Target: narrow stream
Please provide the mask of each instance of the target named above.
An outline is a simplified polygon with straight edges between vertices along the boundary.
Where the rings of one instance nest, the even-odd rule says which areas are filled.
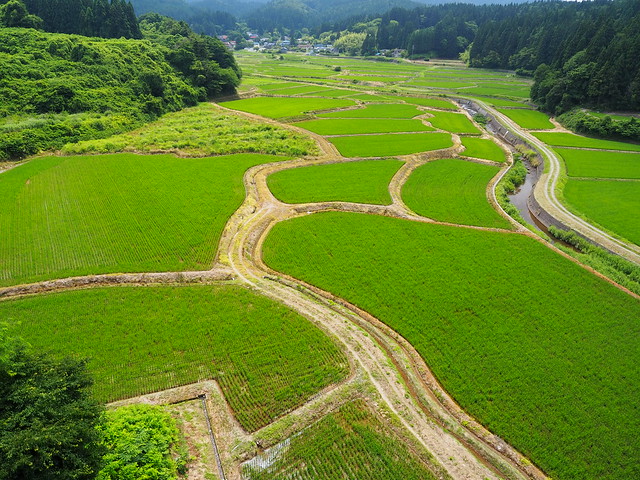
[[[509,194],[509,200],[519,211],[522,217],[525,221],[539,230],[541,230],[541,225],[532,216],[528,207],[527,200],[532,193],[536,182],[530,167],[526,166],[528,172],[526,176],[525,181],[513,194]]]

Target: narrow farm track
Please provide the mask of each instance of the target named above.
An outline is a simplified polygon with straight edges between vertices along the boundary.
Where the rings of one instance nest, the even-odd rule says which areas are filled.
[[[552,149],[528,132],[522,129],[510,119],[484,102],[476,101],[480,106],[490,113],[509,129],[539,150],[548,162],[549,172],[542,175],[535,188],[534,195],[542,207],[567,226],[607,249],[636,264],[640,264],[640,246],[623,241],[596,227],[570,211],[561,203],[556,194],[562,169],[561,161]]]

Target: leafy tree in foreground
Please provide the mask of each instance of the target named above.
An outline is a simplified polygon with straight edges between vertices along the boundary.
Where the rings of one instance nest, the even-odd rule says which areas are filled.
[[[0,6],[0,26],[9,27],[34,28],[38,29],[42,27],[43,21],[39,16],[29,14],[22,0],[10,0],[5,4]]]
[[[79,480],[95,478],[102,460],[103,448],[100,444],[100,434],[96,426],[103,421],[103,408],[90,397],[89,388],[93,383],[86,370],[86,362],[67,358],[57,360],[43,354],[32,352],[23,342],[9,337],[5,329],[0,327],[0,480],[41,480]]]

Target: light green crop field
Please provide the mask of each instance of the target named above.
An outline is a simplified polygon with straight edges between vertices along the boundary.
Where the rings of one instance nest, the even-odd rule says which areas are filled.
[[[330,140],[344,157],[384,157],[417,153],[448,148],[453,146],[453,142],[449,134],[443,133],[401,133],[399,134],[390,134],[358,136],[332,137]]]
[[[587,148],[626,151],[640,151],[640,144],[633,144],[629,143],[605,140],[581,136],[569,133],[559,132],[534,132],[533,135],[542,141],[553,146]]]
[[[499,96],[528,99],[530,95],[530,85],[521,85],[517,84],[496,86],[489,84],[483,84],[485,85],[475,87],[460,89],[457,91],[462,95]]]
[[[498,107],[511,107],[528,108],[532,108],[531,106],[525,103],[506,100],[500,98],[482,97],[478,96],[477,99],[490,105]]]
[[[461,137],[461,142],[465,149],[462,155],[474,158],[483,159],[499,162],[504,162],[506,159],[504,151],[494,142],[492,140],[472,137]]]
[[[412,105],[400,104],[368,104],[363,108],[353,109],[319,114],[318,117],[323,118],[383,118],[410,119],[423,113],[419,109]]]
[[[426,120],[436,128],[453,133],[479,134],[480,132],[464,114],[445,112],[430,111],[428,112],[434,116],[426,119]]]
[[[317,153],[318,149],[314,141],[307,137],[274,125],[269,125],[234,113],[230,113],[211,103],[203,103],[195,107],[165,115],[158,120],[133,131],[103,139],[85,141],[64,146],[63,152],[67,154],[102,153],[113,153],[125,151],[133,151],[143,153],[175,153],[181,156],[207,156],[240,153],[260,153],[277,155],[300,156]]]
[[[305,98],[297,97],[293,98],[261,97],[247,99],[230,101],[221,103],[225,107],[276,119],[281,118],[298,116],[308,112],[328,110],[356,105],[355,101],[343,99],[315,98]]]
[[[265,91],[270,95],[281,95],[292,96],[308,94],[310,95],[317,92],[321,92],[327,89],[318,85],[300,85],[300,86],[280,88],[281,89],[273,89]]]
[[[277,81],[274,79],[268,79],[269,82],[277,82],[275,83],[259,84],[260,89],[266,91],[270,93],[277,91],[284,90],[288,90],[295,91],[300,88],[306,88],[310,86],[306,84],[290,81]],[[257,79],[260,81],[264,81],[266,80],[259,77]],[[251,79],[252,81],[257,77],[252,77]],[[312,88],[319,88],[316,86],[312,86]]]
[[[411,97],[394,97],[407,103],[428,107],[430,107],[448,110],[457,110],[457,107],[449,101],[431,98]]]
[[[411,77],[401,77],[366,75],[347,75],[338,77],[339,79],[347,81],[368,82],[394,83],[402,82],[406,81]]]
[[[617,121],[623,121],[628,120],[633,117],[638,118],[637,114],[635,115],[624,115],[610,114],[598,112],[591,111],[587,111],[588,114],[595,117],[600,118],[610,117],[612,120]]]
[[[127,154],[101,156],[38,158],[0,175],[0,197],[4,200],[0,212],[0,286],[95,273],[202,270],[211,268],[221,233],[228,219],[243,201],[245,194],[242,178],[245,171],[252,166],[273,161],[282,161],[282,157],[259,155],[238,155],[207,158],[178,158],[168,155],[144,156]]]
[[[347,359],[332,341],[309,321],[276,302],[238,286],[186,286],[182,287],[117,287],[63,292],[0,302],[1,317],[8,320],[10,331],[21,336],[39,350],[50,351],[58,355],[74,355],[90,358],[89,368],[95,379],[95,394],[101,401],[111,401],[213,378],[217,380],[237,418],[245,429],[254,431],[291,409],[303,403],[317,391],[344,378],[349,370]]]
[[[448,79],[431,79],[428,78],[424,79],[412,79],[407,85],[421,87],[443,89],[453,89],[463,87],[469,87],[474,86],[474,83],[459,81],[456,79],[446,80]]]
[[[442,159],[426,163],[415,170],[408,179],[402,190],[402,198],[409,208],[418,214],[435,220],[466,225],[484,226],[498,228],[510,228],[509,222],[498,214],[488,202],[486,192],[487,184],[499,171],[498,167],[480,164],[457,159]]]
[[[640,181],[592,180],[583,180],[569,179],[563,191],[567,203],[576,211],[582,214],[592,221],[634,243],[640,246]]]
[[[392,203],[388,188],[392,178],[403,163],[396,160],[379,160],[339,163],[295,168],[274,173],[268,177],[268,185],[273,194],[280,200],[287,203],[303,203],[336,201],[388,205]]]
[[[333,118],[331,119],[322,119],[312,120],[295,123],[295,125],[315,133],[322,135],[341,135],[375,133],[416,132],[434,131],[434,128],[425,124],[421,120],[401,119],[387,119],[365,118],[354,119],[348,118]]]
[[[361,307],[396,330],[418,350],[442,384],[464,409],[535,463],[550,477],[562,479],[603,478],[621,480],[640,477],[640,452],[636,447],[640,422],[636,407],[640,392],[640,302],[527,236],[443,226],[369,215],[331,212],[301,217],[276,225],[264,243],[264,257],[268,266],[314,284]]]
[[[301,480],[325,480],[348,479],[371,480],[433,480],[437,478],[417,456],[381,422],[363,400],[356,400],[339,408],[291,439],[274,460],[265,462],[258,458],[245,464],[243,468],[243,477],[249,480],[276,480],[286,478],[293,478]]]
[[[521,127],[525,129],[535,129],[537,130],[552,129],[556,127],[550,122],[549,117],[545,114],[536,110],[530,109],[522,109],[518,108],[516,109],[498,108],[497,110],[508,117]]]
[[[607,152],[588,150],[568,149],[556,148],[556,152],[564,159],[567,169],[568,176],[581,177],[614,178],[640,179],[640,154],[636,153]]]

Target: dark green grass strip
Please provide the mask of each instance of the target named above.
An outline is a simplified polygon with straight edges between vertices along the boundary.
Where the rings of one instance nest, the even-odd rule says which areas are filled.
[[[110,401],[165,389],[206,379],[217,379],[238,420],[249,431],[257,430],[288,410],[301,404],[322,388],[344,378],[348,371],[347,359],[334,343],[309,321],[271,300],[238,286],[191,287],[124,287],[73,291],[0,302],[0,317],[9,322],[10,331],[21,336],[39,350],[90,358],[90,369],[96,381],[95,394],[101,401]]]
[[[526,236],[424,224],[389,218],[333,212],[299,218],[276,225],[264,244],[265,261],[273,268],[305,280],[359,305],[395,329],[415,346],[447,390],[467,411],[541,467],[551,477],[563,480],[640,478],[640,451],[636,448],[640,423],[637,407],[640,391],[640,302]]]
[[[407,206],[420,215],[437,220],[453,223],[500,228],[510,228],[509,222],[498,214],[488,202],[486,192],[487,183],[500,171],[498,167],[454,159],[443,159],[430,162],[416,169],[411,175],[402,190],[402,196]]]

